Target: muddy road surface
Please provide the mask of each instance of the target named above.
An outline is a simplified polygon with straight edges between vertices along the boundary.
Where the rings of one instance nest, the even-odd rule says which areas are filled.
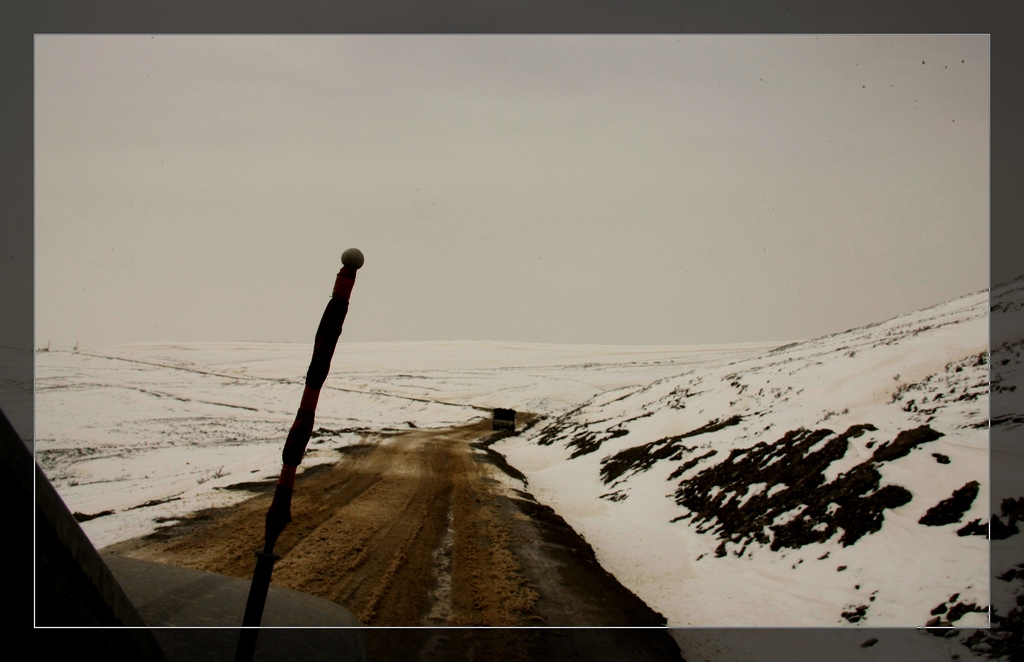
[[[341,603],[368,626],[437,626],[427,629],[368,629],[367,638],[371,659],[461,660],[496,659],[681,660],[675,641],[662,629],[557,629],[563,627],[610,628],[663,626],[666,621],[599,566],[589,545],[558,516],[528,494],[495,479],[501,470],[515,472],[485,445],[493,438],[488,420],[458,428],[443,430],[415,430],[340,449],[342,458],[337,464],[314,468],[297,478],[290,522],[274,548],[281,557],[274,568],[273,583]],[[250,579],[256,563],[252,551],[263,546],[263,521],[273,493],[272,484],[249,486],[259,494],[235,506],[205,510],[148,535],[107,547],[106,552]],[[529,629],[468,629],[476,626],[510,626]]]

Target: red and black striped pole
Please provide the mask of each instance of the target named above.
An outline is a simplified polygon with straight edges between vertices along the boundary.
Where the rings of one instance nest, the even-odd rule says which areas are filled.
[[[332,295],[320,321],[315,337],[313,353],[306,376],[304,389],[299,408],[288,434],[282,454],[283,465],[271,505],[267,513],[265,523],[265,543],[263,549],[256,551],[257,561],[243,619],[243,626],[235,658],[236,662],[248,662],[252,657],[269,587],[274,564],[280,557],[272,551],[277,539],[291,519],[290,507],[296,471],[312,433],[316,408],[321,388],[325,382],[348,309],[349,300],[358,269],[363,265],[364,259],[360,250],[352,248],[342,254],[342,268],[337,274]]]

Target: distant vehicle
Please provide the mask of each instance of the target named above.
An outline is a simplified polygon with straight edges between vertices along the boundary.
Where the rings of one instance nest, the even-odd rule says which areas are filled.
[[[516,424],[516,411],[512,409],[500,408],[493,409],[493,417],[492,430],[505,430],[514,431]]]

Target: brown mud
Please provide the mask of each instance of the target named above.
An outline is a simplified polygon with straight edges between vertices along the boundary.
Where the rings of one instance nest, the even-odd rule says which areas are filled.
[[[303,474],[296,481],[291,521],[274,548],[281,557],[274,568],[273,583],[340,603],[368,626],[413,626],[421,629],[368,629],[367,638],[371,659],[468,660],[501,659],[680,660],[679,649],[663,629],[557,629],[562,628],[660,628],[666,621],[599,566],[592,548],[557,515],[525,492],[509,488],[497,479],[500,464],[480,441],[490,434],[490,421],[483,421],[448,430],[415,430],[362,444],[336,464]],[[107,547],[106,552],[250,579],[255,565],[253,551],[262,546],[264,517],[273,493],[268,485],[259,495],[231,507],[204,510],[148,535]],[[482,629],[478,626],[527,628],[531,629]]]

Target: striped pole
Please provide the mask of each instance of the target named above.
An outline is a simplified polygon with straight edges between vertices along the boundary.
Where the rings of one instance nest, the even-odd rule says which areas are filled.
[[[296,472],[312,433],[316,408],[321,388],[325,382],[348,309],[350,295],[356,276],[356,271],[363,265],[363,255],[356,249],[347,249],[342,256],[343,267],[337,274],[331,298],[320,321],[315,337],[313,353],[306,376],[304,390],[296,416],[288,434],[282,454],[283,464],[272,502],[265,519],[265,540],[263,549],[255,551],[257,562],[247,601],[235,661],[248,662],[252,659],[274,564],[280,557],[272,551],[280,534],[291,520],[290,506]]]

